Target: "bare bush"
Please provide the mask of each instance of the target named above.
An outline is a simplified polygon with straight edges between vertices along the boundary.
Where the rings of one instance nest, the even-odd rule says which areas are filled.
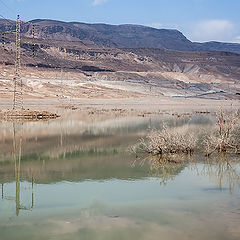
[[[221,109],[220,109],[217,114],[217,123],[215,129],[211,132],[207,134],[206,135],[204,140],[203,143],[207,156],[210,156],[213,152],[217,151],[221,153],[222,152],[233,151],[237,153],[239,151],[240,147],[240,117],[239,112],[235,111],[235,112],[231,111],[230,113],[225,112]]]
[[[210,156],[212,153],[217,152],[221,153],[224,152],[232,152],[239,153],[240,147],[240,115],[238,111],[224,112],[221,108],[217,114],[217,125],[213,128],[208,128],[204,130],[202,127],[197,127],[199,128],[189,126],[180,128],[168,128],[165,126],[163,126],[162,130],[154,130],[149,133],[146,137],[139,140],[138,144],[131,147],[131,152],[137,153],[142,152],[148,153],[152,155],[161,155],[188,154],[193,152],[197,150],[201,152],[205,151],[207,156]]]
[[[181,153],[192,153],[194,150],[196,146],[197,138],[191,133],[185,130],[186,131],[177,131],[176,129],[168,128],[165,126],[163,126],[163,129],[159,131],[153,131],[147,135],[146,139],[140,139],[140,143],[132,147],[132,151],[136,153],[138,151],[145,152],[149,153],[153,155],[172,154]]]

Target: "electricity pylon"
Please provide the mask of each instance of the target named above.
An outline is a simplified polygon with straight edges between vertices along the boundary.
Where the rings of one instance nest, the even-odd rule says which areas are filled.
[[[21,22],[19,14],[17,15],[16,26],[16,50],[15,69],[15,74],[13,78],[14,84],[13,103],[13,109],[16,110],[14,109],[20,110],[18,109],[23,109],[23,92],[22,94],[23,87],[22,80],[20,72],[20,67],[21,61],[20,63],[21,51],[20,47],[21,43]]]
[[[16,47],[15,66],[15,70],[13,80],[13,109],[15,110],[19,110],[23,109],[23,85],[21,75],[21,28],[21,24],[33,24],[32,31],[33,36],[33,40],[34,42],[35,34],[35,27],[33,23],[29,22],[24,22],[20,20],[20,17],[18,13],[16,21],[16,28],[15,30],[11,30],[0,33],[2,48],[5,49],[6,40],[5,38],[6,34],[10,34],[15,33],[16,35]],[[35,54],[35,45],[33,42],[32,51],[32,55],[34,58]]]

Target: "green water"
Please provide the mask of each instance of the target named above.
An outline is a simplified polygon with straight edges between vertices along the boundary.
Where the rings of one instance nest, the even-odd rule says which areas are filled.
[[[0,123],[0,182],[1,186],[0,213],[0,240],[69,239],[105,239],[148,239],[164,239],[168,240],[177,239],[240,239],[240,199],[239,176],[240,172],[239,157],[235,156],[214,156],[212,160],[207,160],[201,155],[194,156],[189,160],[179,164],[156,165],[156,161],[142,160],[144,156],[137,157],[128,152],[128,147],[135,143],[138,139],[145,136],[149,129],[161,127],[163,121],[171,127],[211,128],[214,124],[214,118],[209,116],[200,116],[176,118],[170,116],[103,119],[82,120],[77,116],[72,116],[68,113],[61,119],[49,122],[21,123]]]

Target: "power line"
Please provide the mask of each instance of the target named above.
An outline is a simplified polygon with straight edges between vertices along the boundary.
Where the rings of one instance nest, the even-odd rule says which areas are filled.
[[[1,0],[0,1],[9,11],[10,11],[15,14],[15,11],[11,8],[4,2]]]
[[[0,1],[9,11],[10,11],[15,14],[15,11],[11,8],[9,6],[8,7],[6,3],[1,0]]]
[[[12,22],[11,22],[3,16],[0,14],[1,19],[2,18],[12,25],[14,23]]]
[[[1,33],[0,31],[0,35],[4,35],[9,34],[16,32],[16,30],[10,30],[8,31],[3,32]],[[9,24],[14,25],[14,22],[10,22],[10,21],[0,14],[0,17],[9,23]]]
[[[9,34],[14,33],[17,31],[15,30],[10,30],[12,31],[0,32],[0,35],[5,35]]]

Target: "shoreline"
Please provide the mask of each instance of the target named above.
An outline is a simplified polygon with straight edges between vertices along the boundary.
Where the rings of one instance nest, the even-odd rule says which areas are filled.
[[[190,98],[186,98],[179,99],[167,97],[140,97],[142,98],[102,99],[80,99],[82,98],[68,100],[66,99],[58,99],[54,98],[44,99],[40,99],[32,98],[24,99],[24,109],[36,110],[41,111],[60,111],[68,109],[71,109],[75,111],[92,111],[100,113],[109,112],[114,112],[118,111],[123,114],[130,113],[142,114],[143,113],[148,114],[171,113],[180,113],[178,114],[187,113],[211,113],[216,112],[220,107],[224,110],[239,109],[240,101],[236,100],[219,100]],[[12,109],[12,99],[0,98],[0,110],[5,110]]]

